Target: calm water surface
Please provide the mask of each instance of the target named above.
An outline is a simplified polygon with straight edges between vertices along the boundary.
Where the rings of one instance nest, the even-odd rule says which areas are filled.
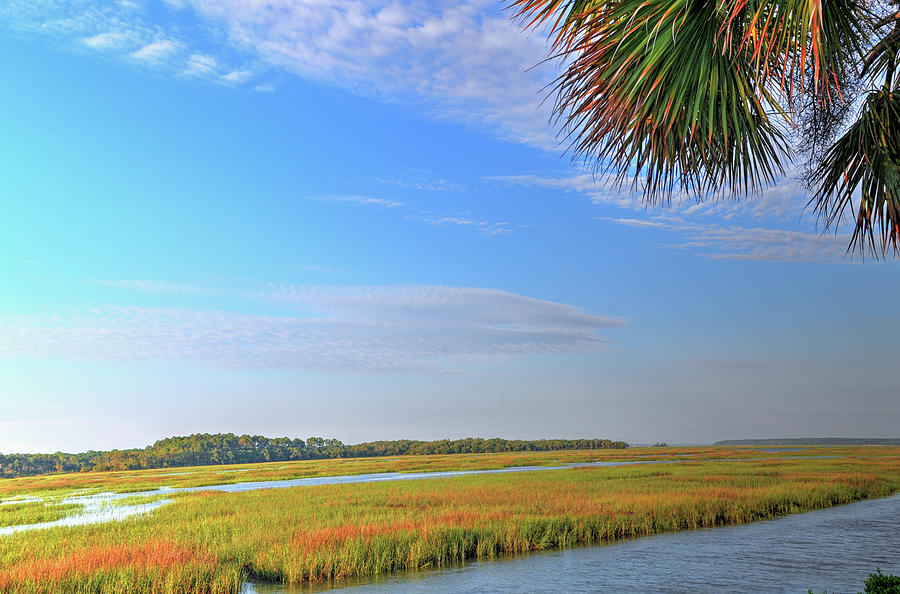
[[[808,592],[861,592],[865,578],[879,567],[886,573],[900,574],[900,495],[888,497],[739,526],[665,534],[606,545],[535,554],[508,560],[475,562],[448,569],[399,574],[385,578],[348,583],[340,590],[345,594],[374,593],[590,592]],[[310,591],[263,584],[248,584],[244,593],[267,594]]]

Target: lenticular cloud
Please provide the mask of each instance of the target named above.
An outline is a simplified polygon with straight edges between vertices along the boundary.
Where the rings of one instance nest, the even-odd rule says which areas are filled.
[[[100,361],[172,360],[188,364],[228,368],[275,368],[349,372],[378,372],[405,371],[431,373],[453,372],[452,357],[501,355],[590,353],[598,350],[604,341],[597,331],[624,324],[620,319],[599,316],[569,305],[533,299],[502,291],[472,288],[427,287],[330,289],[281,287],[263,296],[280,307],[297,308],[297,315],[264,315],[217,311],[112,306],[59,313],[0,317],[0,358],[57,358]]]

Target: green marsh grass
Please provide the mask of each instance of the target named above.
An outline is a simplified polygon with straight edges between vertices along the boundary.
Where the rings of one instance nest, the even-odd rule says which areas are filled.
[[[659,456],[660,461],[688,454],[701,454],[703,461],[614,467],[599,467],[388,482],[327,485],[233,493],[211,491],[186,493],[148,515],[113,523],[46,530],[0,537],[0,592],[102,591],[235,592],[246,577],[295,584],[449,566],[468,559],[495,558],[524,552],[605,542],[657,533],[743,523],[900,492],[900,448],[841,448],[805,449],[803,456],[831,455],[835,458],[798,458],[799,453],[763,453],[733,448],[685,448]],[[517,454],[437,457],[427,461],[408,460],[316,461],[299,467],[255,469],[237,474],[245,481],[282,473],[373,472],[372,468],[422,470],[422,465],[435,470],[496,467],[517,462]],[[528,464],[606,459],[595,452],[547,452],[522,456]],[[121,473],[110,473],[104,491],[122,486]],[[631,459],[645,460],[649,449],[631,449]],[[215,477],[198,468],[197,475],[178,475],[170,478]],[[45,477],[56,493],[62,476]],[[18,484],[11,491],[22,493]]]
[[[40,501],[38,502],[29,502],[4,505],[0,506],[0,527],[15,526],[55,521],[77,513],[84,508],[79,504],[64,504]]]

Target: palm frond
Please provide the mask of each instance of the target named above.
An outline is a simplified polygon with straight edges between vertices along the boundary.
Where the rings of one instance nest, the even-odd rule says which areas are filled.
[[[719,9],[723,15],[722,37],[723,47],[748,52],[757,80],[769,88],[777,88],[789,103],[799,94],[813,93],[823,104],[842,100],[840,82],[848,70],[854,70],[857,59],[865,55],[861,43],[868,25],[869,13],[861,3],[854,0],[719,0]],[[740,43],[735,45],[732,38],[741,35]]]
[[[866,100],[859,118],[828,150],[813,176],[816,185],[814,198],[810,202],[827,227],[838,227],[850,210],[855,218],[854,229],[849,250],[859,250],[861,254],[870,249],[877,256],[884,256],[891,250],[896,256],[900,251],[900,133],[900,95],[896,89],[884,88],[870,94]]]
[[[779,179],[790,153],[782,130],[791,116],[781,103],[798,93],[814,92],[824,103],[839,100],[840,82],[862,54],[859,38],[867,13],[856,0],[515,0],[511,5],[525,26],[550,25],[556,50],[568,65],[557,81],[555,112],[574,157],[622,180],[632,178],[643,182],[646,201],[653,203],[679,190],[699,198],[724,188],[742,196]]]
[[[721,16],[716,0],[621,0],[614,2],[569,2],[564,9],[558,4],[531,0],[519,4],[520,15],[549,19],[546,9],[552,4],[567,17],[563,24],[556,25],[558,46],[570,62],[557,82],[555,111],[571,143],[573,153],[603,172],[613,173],[620,181],[630,178],[643,181],[646,201],[654,202],[680,189],[700,197],[724,187],[741,194],[751,191],[783,174],[781,164],[788,148],[780,130],[772,123],[763,106],[772,100],[755,79],[752,67],[721,48]]]
[[[872,0],[514,0],[511,5],[526,26],[548,25],[552,28],[554,48],[566,65],[555,86],[555,115],[575,157],[623,181],[629,178],[643,181],[645,201],[652,203],[680,190],[701,197],[724,188],[741,195],[777,181],[790,154],[782,125],[792,126],[795,114],[810,121],[817,143],[828,144],[852,111],[844,90],[856,93],[862,84],[856,68],[862,64],[882,89],[869,94],[858,120],[823,153],[817,144],[809,153],[819,163],[811,168],[810,187],[815,193],[811,203],[827,228],[837,228],[853,212],[855,228],[849,250],[900,253],[900,95],[893,77],[900,58],[900,12],[880,20],[867,9]],[[872,34],[890,24],[892,31]]]
[[[885,17],[874,25],[874,32],[881,37],[871,48],[864,59],[863,74],[869,74],[874,77],[885,77],[887,86],[891,85],[895,67],[900,61],[900,10]],[[886,33],[881,33],[881,30],[890,26]]]

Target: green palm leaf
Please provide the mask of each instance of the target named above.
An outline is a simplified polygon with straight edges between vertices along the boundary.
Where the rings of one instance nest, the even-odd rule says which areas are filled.
[[[900,95],[886,88],[868,95],[859,119],[831,147],[814,173],[816,192],[811,203],[828,226],[836,226],[850,211],[856,219],[851,248],[858,247],[862,252],[866,246],[883,257],[889,250],[896,254],[900,248],[900,132]]]
[[[862,0],[514,0],[512,7],[525,26],[551,26],[556,55],[565,58],[566,69],[556,82],[555,115],[575,157],[622,182],[630,178],[643,186],[646,201],[653,203],[681,190],[701,199],[721,190],[744,196],[778,180],[791,157],[784,131],[793,127],[793,108],[804,103],[823,113],[846,114],[848,110],[833,107],[847,100],[842,93],[843,82],[855,78],[857,65],[865,64],[886,77],[889,89],[900,45],[898,18],[888,18],[878,25],[895,24],[894,30],[871,50],[872,17]],[[898,206],[896,144],[900,128],[895,99],[886,91],[871,95],[859,120],[828,152],[815,173],[816,198],[812,201],[827,227],[841,223],[844,211],[857,200],[859,205],[853,242],[866,235],[869,246],[875,247],[874,230],[881,229],[880,254],[897,245]]]
[[[564,11],[565,19],[556,24],[558,45],[572,61],[557,82],[556,114],[562,122],[576,155],[619,178],[641,180],[647,199],[651,202],[682,189],[698,196],[726,187],[746,192],[757,189],[761,182],[773,182],[781,172],[787,146],[782,134],[765,112],[771,99],[757,81],[754,68],[737,60],[721,43],[722,15],[716,1],[666,0],[625,0],[617,2],[571,2]],[[547,5],[536,11],[537,2],[522,6],[522,14],[548,20]]]

